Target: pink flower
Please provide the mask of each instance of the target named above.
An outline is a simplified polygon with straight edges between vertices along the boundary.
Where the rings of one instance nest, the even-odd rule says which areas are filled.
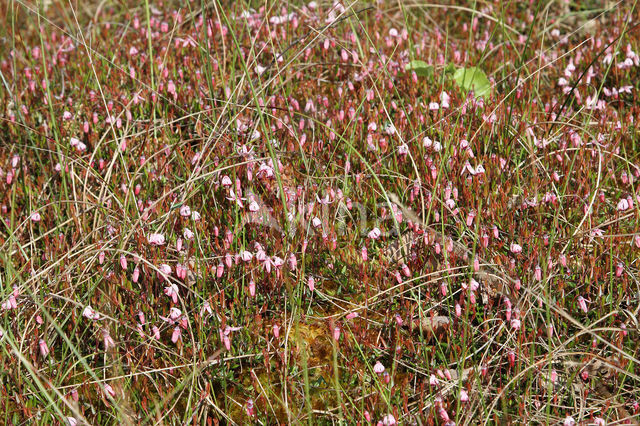
[[[441,406],[438,410],[438,414],[441,419],[445,422],[449,422],[450,420],[449,416],[446,410],[442,407]]]
[[[224,266],[221,262],[216,268],[216,277],[218,278],[222,277],[222,276],[224,272]]]
[[[467,226],[470,227],[471,227],[476,214],[475,211],[470,211],[467,217],[466,222]]]
[[[397,422],[395,418],[392,414],[388,414],[384,416],[382,420],[382,425],[387,426],[392,426],[397,424]]]
[[[430,386],[434,387],[438,386],[439,382],[435,374],[431,374],[429,380]]]
[[[241,329],[241,327],[231,327],[227,325],[224,329],[220,329],[220,336],[227,350],[231,350],[231,334],[233,331],[237,331]]]
[[[191,214],[191,210],[189,206],[185,204],[181,206],[180,211],[180,215],[183,217],[189,217]]]
[[[167,287],[165,287],[164,292],[168,297],[170,297],[173,303],[177,303],[178,301],[179,289],[177,285],[176,284],[172,284]]]
[[[281,328],[278,324],[274,324],[273,327],[273,333],[275,337],[275,338],[279,338],[280,334],[280,330]]]
[[[373,368],[373,371],[377,374],[382,374],[385,370],[385,368],[382,363],[379,362],[381,361],[377,361]]]
[[[249,293],[251,297],[255,297],[256,291],[255,281],[254,280],[250,280],[249,285]]]
[[[376,240],[381,237],[381,232],[379,228],[375,227],[368,233],[368,237],[371,239]]]
[[[563,424],[563,426],[575,426],[576,424],[574,417],[568,416],[564,419]]]
[[[402,271],[403,273],[406,277],[410,277],[411,275],[411,273],[409,267],[405,264],[403,263],[401,266]]]
[[[291,269],[291,270],[295,271],[297,267],[297,259],[295,255],[295,254],[292,253],[289,257],[289,265]]]
[[[255,415],[255,412],[254,403],[252,399],[248,399],[246,403],[245,409],[247,414],[247,415],[251,417]]]
[[[460,392],[460,401],[463,402],[467,402],[469,401],[469,397],[467,392],[465,389],[461,389]]]
[[[182,314],[181,310],[175,307],[171,307],[170,309],[169,318],[167,319],[164,320],[168,320],[172,325],[174,320],[175,321],[179,319],[182,315]]]
[[[514,330],[518,330],[521,326],[521,321],[518,319],[515,318],[510,321],[511,326]]]
[[[333,336],[334,340],[339,341],[341,332],[341,330],[340,328],[336,326],[333,331]]]
[[[538,281],[540,281],[542,277],[541,272],[541,267],[538,265],[537,265],[534,270],[534,278]]]
[[[181,337],[181,328],[177,326],[176,326],[173,331],[172,333],[171,342],[175,344]]]
[[[85,318],[93,320],[99,320],[100,318],[99,314],[89,305],[84,308],[84,309],[82,314]]]
[[[160,332],[158,327],[154,325],[152,328],[153,337],[157,340],[160,340]]]
[[[30,218],[32,222],[39,222],[41,219],[41,214],[40,216],[39,212],[35,212],[31,214]]]
[[[126,257],[123,255],[121,255],[120,258],[120,264],[122,268],[122,269],[126,270],[128,265]]]
[[[211,307],[208,301],[205,300],[201,308],[200,312],[200,316],[204,316],[205,313],[208,313],[209,315],[213,315],[213,312]]]
[[[626,198],[622,198],[617,204],[617,210],[620,211],[624,211],[630,208],[630,206],[628,201]]]
[[[3,310],[7,310],[16,309],[17,307],[17,302],[15,297],[14,294],[11,294],[8,299],[8,300],[2,303],[2,308]]]
[[[588,312],[588,308],[586,302],[586,301],[582,296],[578,296],[577,299],[578,306],[586,313]]]
[[[567,259],[565,255],[564,254],[560,254],[558,258],[559,259],[559,263],[564,267],[568,266],[567,265]]]
[[[165,244],[165,238],[163,234],[157,233],[153,233],[149,235],[148,239],[148,243],[155,246],[160,246]]]
[[[585,381],[587,381],[589,377],[589,373],[588,370],[584,369],[580,372],[580,374],[581,378]]]
[[[522,252],[522,248],[519,244],[515,243],[511,243],[510,248],[511,252],[515,254],[517,254]]]
[[[41,339],[39,341],[39,348],[41,356],[42,356],[45,360],[50,352],[49,348],[45,340]]]
[[[116,393],[115,392],[113,388],[108,384],[104,384],[103,389],[105,396],[115,398]]]
[[[102,332],[103,341],[105,350],[109,350],[109,348],[115,347],[115,343],[108,331],[109,330],[103,329]]]
[[[398,314],[396,314],[395,317],[396,322],[398,326],[402,326],[403,322],[403,321],[402,317]]]
[[[308,286],[309,290],[313,292],[315,288],[315,281],[314,277],[310,276],[308,280]]]

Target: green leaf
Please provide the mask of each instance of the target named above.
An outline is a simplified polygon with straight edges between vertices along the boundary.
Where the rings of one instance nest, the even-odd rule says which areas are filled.
[[[487,77],[483,71],[476,67],[472,67],[468,68],[461,68],[457,69],[453,76],[453,78],[461,88],[466,91],[473,90],[476,97],[484,97],[489,95],[490,91],[490,83]]]
[[[421,60],[415,60],[407,64],[405,68],[408,71],[414,71],[418,76],[425,77],[429,77],[433,76],[434,71],[434,67]]]
[[[453,74],[456,70],[456,68],[454,64],[453,63],[449,63],[445,68],[445,70],[444,70],[446,74]]]

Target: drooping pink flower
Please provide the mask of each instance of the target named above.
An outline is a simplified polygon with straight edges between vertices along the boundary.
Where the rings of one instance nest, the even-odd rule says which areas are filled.
[[[445,423],[450,421],[450,418],[446,410],[441,406],[438,410],[438,414],[442,421],[445,422]]]
[[[522,252],[522,248],[519,244],[515,243],[512,242],[510,245],[510,251],[515,254],[521,253]]]
[[[173,303],[177,303],[178,301],[179,289],[177,285],[176,284],[172,284],[164,288],[164,293],[171,299]]]
[[[521,321],[519,319],[515,318],[513,319],[511,319],[510,323],[512,328],[515,330],[516,330],[520,329],[521,325]]]
[[[255,410],[254,403],[252,399],[248,399],[246,403],[245,408],[246,412],[249,417],[253,417],[255,414]]]
[[[340,327],[336,326],[333,331],[333,337],[335,341],[339,341],[340,337],[341,331]]]
[[[105,396],[115,398],[116,394],[113,388],[108,384],[104,384],[103,389]]]
[[[534,270],[534,278],[538,281],[540,281],[542,277],[542,274],[541,267],[538,265],[537,264]]]
[[[49,348],[45,340],[44,339],[40,339],[39,342],[39,347],[40,353],[43,359],[46,359],[48,355],[50,352]]]
[[[102,334],[103,342],[105,350],[109,350],[110,348],[115,347],[115,343],[107,329],[102,329]]]
[[[382,374],[385,370],[385,368],[383,364],[379,361],[377,361],[373,368],[373,371],[377,374]]]
[[[437,387],[439,383],[439,381],[437,378],[435,374],[431,374],[429,380],[429,382],[430,386],[435,387]]]
[[[582,296],[578,296],[576,300],[577,300],[578,305],[582,311],[586,313],[588,312],[588,308],[586,302],[586,301]]]
[[[181,337],[181,328],[178,326],[176,326],[173,331],[172,333],[171,342],[175,344]]]

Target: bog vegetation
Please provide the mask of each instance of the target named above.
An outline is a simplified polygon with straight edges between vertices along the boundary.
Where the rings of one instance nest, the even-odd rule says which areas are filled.
[[[640,411],[639,341],[640,167],[638,83],[640,76],[638,12],[635,2],[551,1],[530,2],[314,1],[308,2],[252,1],[80,2],[7,0],[1,4],[0,42],[0,422],[7,424],[539,424],[637,424]]]

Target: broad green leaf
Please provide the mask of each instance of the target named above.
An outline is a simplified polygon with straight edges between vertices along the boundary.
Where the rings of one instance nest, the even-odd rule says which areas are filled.
[[[421,60],[415,60],[407,64],[405,68],[408,71],[414,71],[418,76],[425,77],[429,77],[433,76],[434,71],[434,67]]]
[[[453,76],[458,85],[466,91],[473,90],[476,97],[484,97],[489,95],[490,89],[490,83],[487,77],[483,71],[476,67],[472,67],[468,68],[461,68],[457,69]]]

